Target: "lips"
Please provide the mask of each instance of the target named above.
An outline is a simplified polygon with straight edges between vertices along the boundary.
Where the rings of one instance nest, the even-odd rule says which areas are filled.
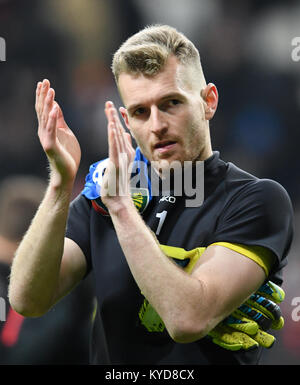
[[[160,157],[167,157],[171,155],[169,154],[172,154],[176,147],[177,143],[176,141],[168,140],[163,140],[165,141],[160,141],[156,143],[153,147],[153,151],[155,151],[158,155]]]
[[[154,149],[161,149],[168,148],[175,144],[177,142],[173,141],[161,141],[159,142],[154,145]]]

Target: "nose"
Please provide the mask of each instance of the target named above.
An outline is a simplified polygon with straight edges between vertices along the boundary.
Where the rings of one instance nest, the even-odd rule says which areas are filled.
[[[168,128],[168,124],[164,116],[163,115],[163,111],[160,111],[158,107],[156,106],[152,106],[151,109],[150,119],[151,131],[156,135],[159,137],[162,136],[167,132]]]

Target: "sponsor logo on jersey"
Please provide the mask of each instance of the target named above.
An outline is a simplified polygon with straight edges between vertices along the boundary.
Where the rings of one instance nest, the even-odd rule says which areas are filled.
[[[159,204],[160,203],[164,201],[166,201],[170,203],[175,203],[176,201],[176,197],[172,196],[164,196],[159,200]]]

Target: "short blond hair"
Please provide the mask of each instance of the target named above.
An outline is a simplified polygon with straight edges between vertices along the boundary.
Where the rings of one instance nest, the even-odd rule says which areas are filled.
[[[163,69],[168,58],[173,55],[177,58],[180,63],[185,64],[192,64],[203,76],[199,52],[195,46],[185,35],[174,28],[167,25],[152,25],[146,27],[126,40],[115,53],[113,57],[112,70],[117,84],[121,73],[132,73],[137,74],[141,73],[148,76],[153,76]]]

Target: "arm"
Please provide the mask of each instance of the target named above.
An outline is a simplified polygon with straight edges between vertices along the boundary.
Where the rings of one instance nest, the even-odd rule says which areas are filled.
[[[264,270],[251,260],[238,253],[221,246],[210,246],[203,254],[191,276],[178,267],[163,254],[153,236],[134,207],[128,206],[115,212],[111,209],[110,214],[121,246],[135,280],[142,292],[156,310],[163,320],[170,335],[176,342],[191,342],[203,337],[221,321],[246,300],[249,295],[257,290],[265,278]]]
[[[236,252],[220,246],[210,246],[203,254],[191,276],[185,273],[164,255],[152,234],[145,224],[132,203],[129,195],[117,196],[111,196],[105,191],[110,182],[110,171],[114,169],[108,167],[104,177],[105,182],[102,199],[109,210],[119,241],[129,266],[137,284],[145,296],[162,318],[171,337],[177,342],[191,342],[203,337],[221,321],[242,303],[253,292],[257,290],[265,278],[264,270],[251,260]],[[118,157],[118,153],[127,153],[129,161],[131,157],[131,151],[113,106],[107,108],[109,136],[110,159],[117,169],[118,173],[122,172]],[[122,191],[127,191],[123,186]]]
[[[76,138],[66,124],[59,106],[54,100],[54,91],[47,80],[38,84],[36,92],[36,110],[39,123],[38,133],[41,144],[48,158],[50,167],[50,178],[49,185],[44,198],[29,228],[17,250],[12,265],[9,289],[9,297],[12,307],[18,312],[26,316],[39,316],[46,312],[58,299],[69,291],[83,276],[86,268],[84,255],[78,246],[72,241],[64,238],[66,224],[73,185],[80,161],[80,148]]]

